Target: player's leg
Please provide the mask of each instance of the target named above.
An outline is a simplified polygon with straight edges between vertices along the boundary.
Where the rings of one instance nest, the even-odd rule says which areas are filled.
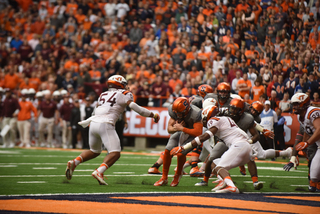
[[[172,134],[169,139],[163,156],[163,168],[162,177],[158,181],[154,183],[154,186],[162,186],[167,184],[168,182],[168,176],[170,165],[171,165],[172,157],[170,154],[171,149],[172,149],[177,146],[178,146],[179,138],[180,138],[181,132],[177,132],[173,134]]]
[[[174,187],[178,185],[181,178],[183,174],[183,166],[186,161],[186,155],[181,153],[180,153],[178,154],[177,155],[177,169],[175,173],[174,178],[170,185],[170,186]]]
[[[312,181],[317,184],[317,188],[316,191],[319,192],[320,192],[319,185],[318,183],[320,182],[320,151],[318,148],[316,152],[316,153],[312,160],[310,168],[310,177],[311,181]]]
[[[164,163],[163,162],[164,152],[161,152],[160,156],[153,166],[148,169],[148,174],[162,174],[161,171],[159,171],[160,166]]]
[[[225,182],[226,186],[225,188],[219,189],[214,188],[213,190],[218,193],[239,193],[239,191],[237,187],[236,187],[231,179],[230,175],[228,171],[229,170],[235,167],[242,165],[249,162],[250,160],[250,156],[252,152],[252,150],[250,146],[247,142],[238,142],[238,143],[231,145],[229,149],[222,155],[221,159],[217,165],[215,169],[216,174],[220,176],[223,180]]]
[[[69,181],[72,177],[73,172],[76,167],[77,166],[81,163],[87,161],[96,157],[99,156],[102,150],[102,144],[100,136],[97,134],[97,130],[99,130],[99,123],[95,123],[93,121],[90,125],[89,130],[89,140],[90,150],[86,150],[82,152],[79,156],[72,160],[68,161],[66,171],[66,176]]]
[[[194,148],[191,153],[191,166],[190,173],[189,173],[191,177],[201,177],[205,174],[202,172],[200,172],[198,165],[198,164],[200,161],[200,159],[199,159],[202,149],[203,148],[199,146],[195,148]]]
[[[255,161],[250,160],[247,164],[248,166],[248,170],[251,176],[251,177],[253,184],[255,190],[259,190],[263,188],[263,183],[258,181],[258,176],[257,169]]]

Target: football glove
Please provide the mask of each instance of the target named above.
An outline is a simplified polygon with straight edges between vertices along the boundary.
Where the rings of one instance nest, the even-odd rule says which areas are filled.
[[[303,150],[309,146],[309,143],[307,142],[301,142],[299,143],[295,146],[295,148],[298,152],[299,151]]]
[[[184,148],[180,146],[174,148],[170,151],[170,155],[173,156],[179,154],[177,153],[182,153],[184,150]]]
[[[160,118],[159,114],[155,113],[154,114],[153,118],[155,123],[159,123],[157,122],[161,119]]]
[[[297,167],[299,164],[299,158],[296,156],[292,156],[289,163],[288,163],[282,168],[286,171],[290,171],[290,170],[293,166],[296,170],[297,168]]]
[[[271,131],[266,129],[263,129],[263,134],[264,136],[269,138],[274,139],[274,132]]]

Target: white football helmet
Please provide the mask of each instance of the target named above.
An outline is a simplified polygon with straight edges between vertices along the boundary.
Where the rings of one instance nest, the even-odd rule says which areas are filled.
[[[21,92],[22,95],[26,95],[28,93],[28,89],[22,89]]]
[[[60,96],[60,91],[57,90],[53,92],[53,96]]]
[[[29,89],[28,90],[28,94],[36,94],[36,93],[35,89],[31,88]]]
[[[212,117],[216,116],[216,115],[219,111],[217,106],[213,105],[209,106],[208,106],[202,110],[202,121],[205,127],[206,127],[207,121]]]
[[[212,105],[217,106],[217,101],[213,98],[208,98],[204,100],[202,106],[203,106],[203,110],[204,109],[209,106],[214,106]]]
[[[240,96],[236,94],[230,94],[230,96],[233,100],[235,98],[242,99],[241,96]]]
[[[119,75],[114,75],[110,77],[107,82],[109,88],[112,88],[125,89],[127,85],[127,81],[123,76]]]
[[[293,95],[291,99],[292,106],[294,111],[293,112],[294,114],[298,114],[302,113],[303,110],[307,109],[310,105],[310,99],[308,95],[304,93],[297,93]]]
[[[40,91],[38,92],[37,92],[35,96],[38,97],[43,97],[43,93]]]

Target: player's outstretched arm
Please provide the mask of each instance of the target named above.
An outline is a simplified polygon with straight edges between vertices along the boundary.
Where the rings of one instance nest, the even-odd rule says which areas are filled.
[[[175,155],[184,151],[195,147],[199,145],[210,138],[214,136],[218,129],[216,127],[212,127],[203,134],[195,138],[195,139],[188,143],[183,146],[176,147],[174,148],[170,151],[170,155]]]
[[[274,132],[271,131],[267,129],[264,129],[260,124],[256,123],[256,126],[255,126],[258,131],[262,132],[264,136],[272,139],[274,138]]]
[[[145,108],[138,105],[130,100],[130,101],[127,102],[127,104],[129,107],[140,115],[145,117],[149,117],[153,118],[155,123],[157,123],[160,119],[160,118],[159,114],[155,113],[152,112]]]
[[[320,139],[320,115],[318,118],[313,121],[313,125],[315,129],[314,133],[310,137],[308,140],[304,140],[306,139],[304,136],[303,142],[301,142],[295,146],[295,149],[298,151],[302,150],[306,148],[310,145],[313,144]],[[306,133],[305,134],[306,136]]]

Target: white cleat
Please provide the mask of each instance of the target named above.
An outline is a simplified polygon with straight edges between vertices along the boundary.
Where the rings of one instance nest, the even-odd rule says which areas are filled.
[[[200,182],[195,184],[195,186],[208,186],[208,182],[206,182],[203,180]]]
[[[104,176],[101,172],[100,174],[97,169],[92,173],[92,175],[93,177],[98,180],[99,184],[102,185],[108,185],[104,180]]]
[[[74,170],[76,166],[74,160],[70,160],[69,162],[68,160],[66,171],[65,170],[66,178],[69,180],[71,180],[73,173]]]
[[[226,187],[222,189],[216,190],[215,193],[240,193],[239,189],[236,187],[226,186],[228,187]]]
[[[225,180],[220,180],[220,181],[216,187],[211,190],[211,191],[215,191],[225,188],[227,186],[225,182],[223,181]]]
[[[259,190],[263,188],[263,183],[258,181],[254,183],[253,184],[255,190]]]
[[[289,159],[292,155],[292,151],[293,151],[292,147],[288,147],[285,151],[287,152],[287,156]]]

